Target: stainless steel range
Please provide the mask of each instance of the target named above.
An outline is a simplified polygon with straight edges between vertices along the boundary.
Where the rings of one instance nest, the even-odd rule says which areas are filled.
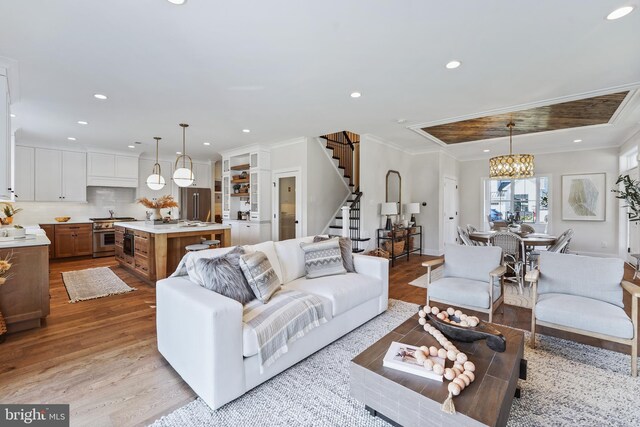
[[[135,221],[135,218],[129,217],[108,217],[106,218],[90,218],[93,223],[93,257],[101,257],[110,256],[115,254],[115,236],[114,223],[121,221]]]

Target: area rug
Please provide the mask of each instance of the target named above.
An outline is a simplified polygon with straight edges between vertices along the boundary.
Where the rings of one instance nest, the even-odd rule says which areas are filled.
[[[112,271],[106,267],[98,267],[89,269],[65,272],[62,273],[63,281],[70,299],[70,303],[94,299],[108,296],[130,292],[137,289],[130,287],[123,281]]]
[[[391,300],[388,311],[232,402],[215,411],[211,410],[201,399],[197,399],[155,422],[153,427],[240,426],[256,425],[265,426],[389,426],[385,421],[369,416],[363,405],[349,396],[349,364],[351,359],[417,311],[417,305]],[[521,381],[522,398],[513,400],[508,426],[623,426],[640,425],[640,379],[630,377],[630,356],[555,338],[538,335],[538,346],[534,351],[525,345],[525,357],[528,361],[528,381]]]
[[[517,285],[510,283],[505,283],[505,298],[504,300],[505,304],[519,307],[530,308],[532,307],[532,288],[525,284],[523,294],[520,294]],[[410,282],[409,285],[424,288],[426,289],[428,283],[427,274],[425,274]],[[440,266],[432,271],[432,281],[436,280],[442,277],[443,270]]]

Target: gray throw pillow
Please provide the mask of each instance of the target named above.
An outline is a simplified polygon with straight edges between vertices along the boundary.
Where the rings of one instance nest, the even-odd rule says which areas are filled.
[[[204,258],[197,261],[196,268],[200,270],[201,277],[203,278],[203,287],[227,297],[231,298],[239,302],[243,305],[255,299],[253,292],[238,265],[238,261],[233,259],[234,257],[223,256],[214,258]],[[238,254],[235,258],[239,258]]]
[[[326,276],[346,273],[343,263],[338,238],[331,239],[313,243],[301,243],[300,245],[305,253],[305,270],[307,279],[311,279]]]
[[[346,237],[338,237],[343,264],[346,272],[355,272],[352,251],[352,242],[350,238]],[[319,236],[315,236],[313,242],[316,243],[322,241],[329,240],[329,237]]]
[[[245,254],[240,256],[240,266],[245,277],[257,299],[263,303],[267,303],[274,293],[278,291],[281,287],[279,279],[267,257],[263,252],[258,251],[253,253]]]

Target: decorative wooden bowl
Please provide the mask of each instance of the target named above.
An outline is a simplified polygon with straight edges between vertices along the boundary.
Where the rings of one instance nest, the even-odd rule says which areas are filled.
[[[63,217],[55,217],[54,219],[58,222],[65,222],[69,221],[71,217],[67,216]]]
[[[440,330],[444,335],[453,340],[464,342],[472,342],[486,338],[486,343],[489,348],[497,352],[504,352],[506,349],[506,339],[496,328],[482,321],[475,327],[464,327],[445,322],[439,319],[431,313],[427,313],[428,318],[436,328]],[[458,321],[453,315],[451,318]]]

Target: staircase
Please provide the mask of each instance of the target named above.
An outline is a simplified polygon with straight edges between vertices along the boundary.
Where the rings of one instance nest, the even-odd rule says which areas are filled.
[[[329,236],[340,236],[345,235],[351,239],[354,253],[363,252],[364,248],[360,247],[366,242],[370,240],[369,238],[361,238],[360,233],[360,202],[363,194],[359,191],[358,166],[358,160],[356,144],[359,144],[359,135],[346,131],[320,136],[326,141],[326,147],[331,153],[332,158],[338,161],[337,167],[342,170],[343,174],[348,186],[354,190],[345,202],[345,206],[335,218],[335,224],[329,226]]]

